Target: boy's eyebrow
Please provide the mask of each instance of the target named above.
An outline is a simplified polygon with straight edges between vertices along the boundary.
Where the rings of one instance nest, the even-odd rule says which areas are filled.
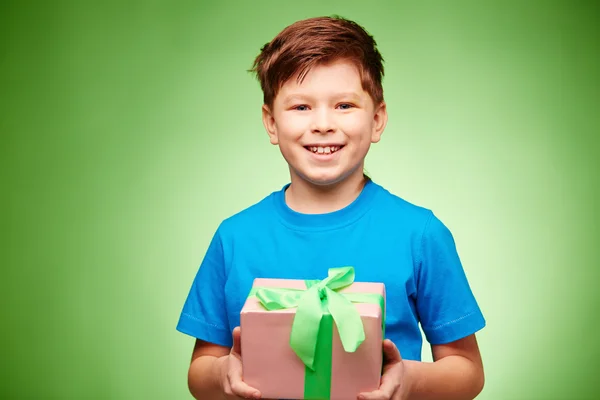
[[[307,94],[303,94],[297,93],[295,94],[290,94],[284,97],[283,102],[288,102],[294,100],[312,100],[315,96]],[[336,98],[350,98],[351,100],[358,101],[362,98],[358,93],[354,92],[342,92],[334,94],[329,97]]]
[[[342,97],[349,98],[347,97],[358,100],[362,97],[357,93],[353,92],[343,92],[335,95],[335,97]]]

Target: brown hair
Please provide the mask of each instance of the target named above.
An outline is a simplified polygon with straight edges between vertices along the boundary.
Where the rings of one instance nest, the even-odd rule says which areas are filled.
[[[312,18],[299,21],[287,27],[282,31],[270,42],[263,46],[250,71],[256,74],[263,91],[265,104],[271,107],[278,92],[284,83],[297,74],[299,84],[313,66],[330,62],[340,59],[347,59],[355,63],[358,68],[361,77],[363,89],[368,92],[375,103],[380,104],[383,100],[382,78],[384,74],[383,59],[376,47],[376,42],[372,36],[356,23],[338,16]]]

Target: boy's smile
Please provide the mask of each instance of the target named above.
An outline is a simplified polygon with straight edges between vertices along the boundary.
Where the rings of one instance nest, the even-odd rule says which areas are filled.
[[[309,145],[304,147],[315,156],[315,160],[322,161],[329,161],[339,156],[338,152],[339,153],[345,145],[326,143],[328,144],[315,144]]]
[[[370,95],[363,89],[360,74],[354,63],[346,60],[338,60],[331,63],[312,67],[300,84],[295,76],[283,84],[274,100],[272,109],[265,105],[263,109],[263,120],[272,144],[278,145],[290,168],[292,183],[301,181],[320,186],[336,184],[354,175],[362,177],[365,157],[371,145],[379,140],[387,121],[385,102],[376,107]]]

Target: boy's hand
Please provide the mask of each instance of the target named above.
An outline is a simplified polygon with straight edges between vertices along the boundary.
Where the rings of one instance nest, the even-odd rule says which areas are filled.
[[[233,331],[233,346],[230,353],[221,365],[221,383],[226,399],[238,399],[242,398],[253,399],[260,399],[261,395],[259,391],[249,386],[243,382],[242,377],[241,346],[241,331],[239,327],[236,327]]]
[[[395,344],[391,340],[387,339],[383,341],[384,362],[383,373],[379,389],[372,392],[359,394],[358,399],[361,400],[404,400],[408,398],[409,387],[401,355]]]

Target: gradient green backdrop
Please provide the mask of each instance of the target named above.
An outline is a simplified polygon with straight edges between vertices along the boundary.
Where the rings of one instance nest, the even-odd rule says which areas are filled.
[[[2,273],[0,282],[2,311],[1,399],[187,399],[186,373],[193,340],[174,331],[180,309],[217,223],[287,183],[288,173],[277,148],[270,146],[260,120],[261,93],[257,82],[246,72],[261,46],[288,24],[306,17],[337,14],[359,21],[375,36],[386,61],[385,93],[391,118],[381,143],[372,148],[366,168],[375,180],[411,202],[430,208],[452,229],[471,284],[489,323],[479,336],[488,379],[480,399],[598,399],[599,348],[598,243],[598,108],[599,101],[598,6],[591,2],[524,1],[520,2],[283,1],[41,2],[3,2],[0,8],[0,85]]]

